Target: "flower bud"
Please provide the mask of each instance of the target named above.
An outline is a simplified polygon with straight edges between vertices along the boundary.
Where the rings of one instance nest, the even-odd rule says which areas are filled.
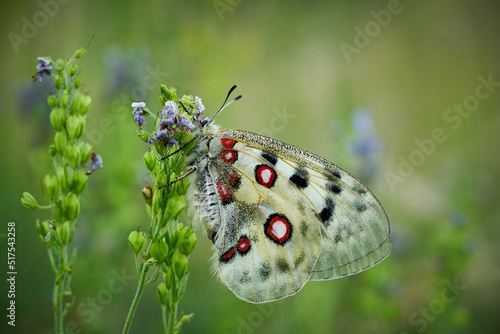
[[[76,116],[72,115],[66,119],[66,123],[65,125],[68,136],[71,141],[75,139],[77,139],[77,133],[79,130],[80,123],[78,118]]]
[[[91,145],[85,142],[83,143],[81,143],[78,145],[80,150],[81,158],[81,164],[84,164],[88,162],[92,153],[93,149]]]
[[[58,100],[56,96],[54,95],[50,95],[47,100],[48,104],[51,108],[55,108],[57,106],[58,102]]]
[[[179,251],[183,254],[188,255],[192,252],[195,246],[196,246],[197,240],[196,236],[192,230],[189,230],[184,237],[183,241],[182,242],[179,247]]]
[[[69,102],[69,97],[70,97],[67,91],[67,90],[64,89],[61,97],[62,106],[65,108],[66,108]]]
[[[33,210],[38,208],[39,206],[39,205],[34,197],[28,192],[24,192],[22,195],[21,201],[23,206],[28,209]]]
[[[73,193],[77,195],[79,195],[86,189],[88,182],[88,177],[84,171],[80,170],[74,174],[74,178],[70,188]]]
[[[83,78],[81,75],[78,75],[74,77],[73,82],[76,89],[78,89],[81,85]]]
[[[74,57],[77,59],[81,58],[84,54],[85,54],[86,50],[85,48],[81,48],[77,50],[76,51]]]
[[[76,74],[77,70],[77,66],[75,64],[71,63],[68,67],[68,71],[71,77],[72,77]]]
[[[61,154],[64,152],[67,145],[67,143],[66,134],[63,132],[56,132],[54,139],[54,147],[55,151],[61,153]]]
[[[56,176],[59,181],[60,186],[63,191],[63,193],[65,193],[68,187],[68,184],[65,169],[61,166],[57,166],[56,171]]]
[[[143,249],[146,244],[147,240],[143,233],[135,231],[133,231],[129,234],[128,239],[128,241],[129,245],[136,255]]]
[[[57,197],[54,202],[56,211],[55,218],[56,221],[60,221],[66,218],[64,218],[64,217],[66,209],[65,200],[64,202],[62,197]]]
[[[66,221],[60,226],[59,230],[60,238],[63,244],[67,245],[72,242],[73,235],[74,229],[73,231],[72,225],[70,221]]]
[[[150,206],[152,205],[153,191],[151,186],[147,186],[142,189],[142,194],[143,198],[148,206]]]
[[[90,96],[81,95],[79,99],[80,99],[80,113],[81,115],[85,115],[88,111],[92,102],[92,100]]]
[[[175,101],[177,100],[177,96],[174,88],[168,88],[163,84],[161,84],[160,87],[160,101],[162,105],[165,105],[166,102],[170,100]]]
[[[166,210],[167,214],[172,218],[170,219],[177,219],[182,212],[186,209],[187,205],[187,203],[185,197],[181,195],[174,195],[170,197],[169,197],[167,201],[167,205]]]
[[[61,131],[64,125],[65,117],[64,110],[61,108],[56,108],[51,111],[50,116],[50,121],[53,127],[56,131]]]
[[[150,254],[154,259],[158,261],[158,263],[162,263],[164,261],[168,254],[168,245],[162,240],[158,241],[160,242],[156,242],[151,245],[150,250]]]
[[[75,114],[78,109],[80,101],[76,96],[73,96],[69,105],[70,114],[72,115]]]
[[[165,283],[168,291],[169,290],[172,288],[172,275],[174,275],[173,270],[173,268],[171,268],[167,271],[165,279]]]
[[[45,243],[49,241],[51,229],[52,229],[52,226],[49,221],[40,222],[39,219],[37,219],[36,224],[36,229],[43,243],[44,242]]]
[[[144,164],[149,171],[153,171],[156,163],[157,161],[156,157],[154,153],[150,151],[149,151],[144,154],[143,159]]]
[[[160,283],[157,288],[157,293],[158,299],[161,305],[165,306],[167,304],[168,300],[168,291],[167,287],[165,283]]]
[[[78,197],[74,194],[71,194],[66,200],[66,215],[67,219],[71,221],[75,220],[78,216],[80,211],[80,205]]]
[[[55,64],[55,68],[57,71],[61,71],[64,67],[65,65],[65,61],[62,59],[57,59],[55,63],[53,64]]]
[[[80,161],[81,157],[80,155],[80,151],[78,147],[74,145],[68,145],[64,151],[64,156],[66,160],[70,167],[74,168],[72,169],[77,169],[80,165]]]
[[[66,88],[65,86],[65,82],[63,77],[58,75],[53,75],[54,79],[55,86],[57,90]]]
[[[53,198],[57,197],[57,196],[59,192],[59,186],[57,178],[55,176],[47,175],[46,175],[42,181],[43,185],[45,191],[49,197]]]
[[[182,255],[179,253],[175,253],[172,258],[172,262],[175,273],[175,274],[179,279],[183,277],[187,272],[188,263],[187,258],[186,256]]]
[[[81,116],[77,116],[78,125],[77,128],[75,135],[77,139],[81,137],[83,134],[86,128],[87,122],[85,118]]]

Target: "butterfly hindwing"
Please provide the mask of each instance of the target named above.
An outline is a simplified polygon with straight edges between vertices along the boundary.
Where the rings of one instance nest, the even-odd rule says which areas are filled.
[[[387,256],[390,251],[389,224],[386,214],[378,201],[370,191],[356,179],[335,165],[320,157],[294,146],[250,132],[235,130],[222,130],[208,135],[206,156],[199,159],[197,163],[200,170],[196,188],[195,201],[200,217],[206,224],[209,237],[215,245],[214,267],[222,281],[241,299],[256,303],[271,301],[295,294],[309,280],[331,279],[353,274],[371,267]]]

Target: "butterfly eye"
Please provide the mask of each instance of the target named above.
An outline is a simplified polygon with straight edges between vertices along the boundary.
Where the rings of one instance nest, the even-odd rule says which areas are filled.
[[[202,120],[204,121],[200,121],[202,122],[200,123],[202,127],[203,127],[209,123],[209,121],[207,120]]]

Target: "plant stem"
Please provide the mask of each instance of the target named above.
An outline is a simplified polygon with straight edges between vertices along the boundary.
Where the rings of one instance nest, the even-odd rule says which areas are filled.
[[[131,323],[138,305],[140,299],[142,295],[144,287],[144,284],[149,267],[146,263],[143,263],[137,289],[130,309],[128,314],[124,328],[122,334],[126,334],[129,332]]]
[[[171,304],[169,318],[169,328],[167,333],[174,333],[175,323],[176,323],[177,311],[177,301],[176,303],[177,298],[176,297],[177,293],[175,275],[176,274],[172,275],[172,280],[171,297],[169,301]]]

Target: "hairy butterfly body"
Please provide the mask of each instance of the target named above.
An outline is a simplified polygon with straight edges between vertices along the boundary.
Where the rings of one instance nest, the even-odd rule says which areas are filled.
[[[208,236],[215,248],[214,268],[220,278],[238,298],[255,304],[277,300],[294,294],[301,289],[308,280],[328,280],[354,274],[371,267],[384,259],[390,252],[389,221],[381,205],[372,193],[354,177],[325,159],[294,146],[254,133],[238,130],[222,130],[210,120],[201,122],[196,145],[187,155],[187,164],[197,167],[191,181],[193,200],[197,215],[205,225]]]

